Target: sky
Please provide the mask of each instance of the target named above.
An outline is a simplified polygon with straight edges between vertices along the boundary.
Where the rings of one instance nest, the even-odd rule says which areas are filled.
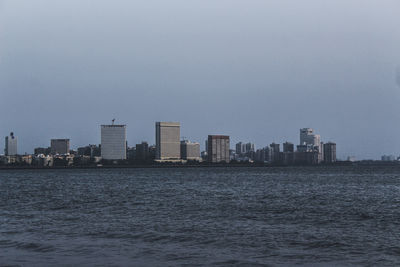
[[[312,127],[324,142],[333,141],[337,143],[338,158],[354,156],[358,159],[376,159],[385,154],[400,155],[400,1],[394,0],[150,0],[143,1],[102,0],[0,0],[0,134],[3,140],[12,130],[18,138],[18,153],[32,153],[34,147],[49,146],[51,138],[70,138],[72,148],[100,143],[100,124],[109,124],[114,117],[118,123],[127,125],[128,144],[132,146],[142,141],[155,142],[155,121],[177,121],[181,123],[181,137],[201,143],[203,149],[208,134],[230,134],[232,149],[236,142],[254,142],[257,149],[274,142],[288,141],[299,144],[299,128]],[[2,140],[0,150],[5,148]]]

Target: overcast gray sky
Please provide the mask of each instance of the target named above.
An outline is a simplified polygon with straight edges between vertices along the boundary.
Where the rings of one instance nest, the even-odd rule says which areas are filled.
[[[0,0],[0,135],[4,137],[13,130],[19,139],[19,152],[33,153],[33,147],[48,146],[51,138],[71,138],[72,148],[100,142],[100,124],[110,123],[113,118],[128,125],[128,141],[131,146],[143,140],[154,143],[154,121],[180,121],[182,136],[202,144],[208,134],[229,134],[233,145],[237,141],[254,142],[258,148],[274,142],[290,141],[299,144],[299,128],[311,127],[322,136],[322,141],[335,141],[338,146],[338,156],[342,158],[353,155],[359,158],[378,158],[383,154],[400,154],[400,86],[396,82],[396,73],[400,73],[400,1],[396,0],[208,0],[147,0],[143,1],[99,0]],[[0,149],[5,148],[2,140]]]

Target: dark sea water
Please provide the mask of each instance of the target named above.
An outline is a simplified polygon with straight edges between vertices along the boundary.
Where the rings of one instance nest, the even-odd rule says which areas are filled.
[[[247,168],[127,169],[85,170],[26,170],[0,171],[0,265],[41,266],[79,265],[120,266],[233,265],[244,266],[269,265],[299,265],[310,266],[357,265],[400,266],[400,167],[382,167]]]

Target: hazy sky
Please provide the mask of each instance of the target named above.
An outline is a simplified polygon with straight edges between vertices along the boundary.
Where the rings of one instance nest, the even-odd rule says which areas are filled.
[[[48,146],[51,138],[71,138],[72,148],[100,142],[100,124],[110,123],[113,118],[128,126],[128,141],[131,146],[144,140],[154,144],[154,121],[181,121],[181,135],[203,144],[208,134],[227,134],[231,136],[232,148],[237,141],[254,142],[258,148],[274,142],[290,141],[299,144],[299,128],[312,126],[324,141],[336,141],[339,157],[377,158],[384,154],[400,154],[400,86],[396,82],[400,77],[400,0],[258,0],[147,0],[143,1],[93,0],[0,0],[0,136],[5,136],[13,130],[19,139],[19,152],[33,153],[33,147]],[[2,140],[0,149],[5,148]]]

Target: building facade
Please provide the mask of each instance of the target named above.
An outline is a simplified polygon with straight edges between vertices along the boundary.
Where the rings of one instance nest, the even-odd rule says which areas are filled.
[[[293,153],[294,151],[294,144],[289,142],[285,142],[284,144],[283,142],[283,152],[287,153],[289,152]]]
[[[208,157],[208,161],[214,163],[224,162],[229,163],[230,161],[230,140],[229,136],[219,135],[209,135],[208,138],[208,146],[207,151]]]
[[[200,152],[200,144],[198,143],[193,143],[189,141],[185,140],[186,141],[181,141],[181,146],[180,144],[181,150],[181,156],[183,160],[201,161]]]
[[[14,156],[18,154],[17,151],[17,137],[13,135],[15,134],[12,132],[11,131],[10,135],[5,137],[5,148],[4,153],[5,151],[5,156]]]
[[[140,144],[136,144],[135,151],[135,160],[140,162],[144,162],[148,160],[149,160],[149,146],[147,142],[143,142]]]
[[[126,132],[126,125],[101,125],[101,157],[106,160],[125,160],[127,156]]]
[[[51,139],[51,144],[50,148],[51,154],[55,155],[59,154],[60,155],[65,155],[70,153],[70,140],[68,139]]]
[[[336,143],[330,142],[323,144],[324,156],[324,162],[327,163],[333,163],[337,161],[336,156]]]
[[[181,160],[180,149],[180,122],[156,122],[156,160]]]
[[[320,135],[317,135],[312,132],[314,132],[313,129],[309,128],[302,128],[304,129],[300,129],[300,145],[308,145],[320,147],[321,145],[321,139]],[[321,151],[321,150],[322,149],[318,150]]]

